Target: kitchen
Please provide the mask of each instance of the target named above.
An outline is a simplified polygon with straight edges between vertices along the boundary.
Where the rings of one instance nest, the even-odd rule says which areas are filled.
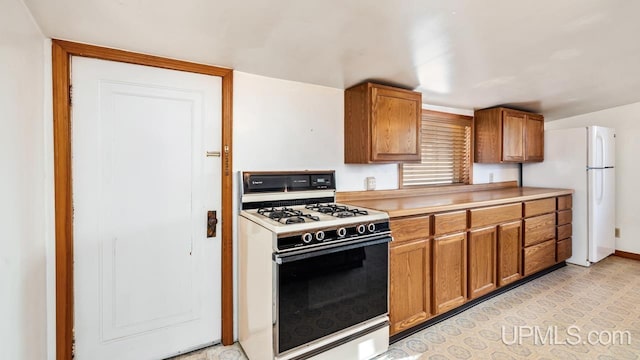
[[[16,29],[23,29],[30,40],[23,44],[15,43],[11,66],[16,75],[3,75],[7,85],[12,84],[22,91],[7,91],[10,100],[1,107],[9,113],[2,113],[6,122],[13,117],[25,120],[18,123],[11,122],[5,135],[3,153],[7,155],[17,153],[24,155],[15,163],[11,161],[6,173],[15,172],[23,177],[6,179],[11,189],[16,189],[21,198],[8,202],[21,204],[18,208],[25,215],[18,221],[8,226],[6,239],[17,236],[29,239],[19,243],[10,243],[4,254],[18,251],[26,257],[23,263],[16,263],[9,259],[5,259],[9,267],[3,274],[18,274],[11,282],[14,296],[8,299],[9,305],[3,307],[15,330],[3,335],[4,339],[11,339],[10,355],[14,349],[25,358],[45,358],[44,353],[51,341],[42,327],[46,322],[50,328],[55,324],[46,308],[50,300],[44,259],[51,256],[50,234],[52,210],[50,180],[43,185],[41,179],[51,179],[51,139],[46,134],[50,120],[43,121],[47,99],[33,94],[44,94],[50,80],[43,74],[46,56],[42,45],[43,37],[32,23],[26,10],[12,3],[2,21]],[[398,173],[396,165],[347,165],[343,163],[343,89],[277,79],[236,70],[234,74],[234,172],[246,170],[270,170],[335,169],[337,173],[336,181],[339,191],[364,190],[365,177],[375,177],[377,190],[397,188]],[[621,236],[618,240],[618,249],[636,254],[640,252],[633,235],[640,231],[634,205],[640,199],[633,183],[635,175],[633,156],[639,149],[634,135],[639,130],[635,118],[640,111],[635,99],[629,98],[634,92],[630,86],[614,100],[598,109],[583,110],[587,114],[546,123],[546,127],[576,127],[596,124],[616,128],[618,136],[617,162],[619,170],[618,174],[617,225],[621,230]],[[475,183],[499,182],[519,179],[517,165],[491,165],[475,164],[473,174]],[[288,148],[298,148],[297,153],[289,154],[283,147],[276,147],[274,156],[255,157],[254,152],[272,148],[279,141],[284,141]],[[32,228],[25,223],[32,216],[43,219],[49,217],[49,221]],[[7,208],[5,219],[15,219],[14,210]],[[29,338],[39,346],[24,346],[25,338]],[[13,310],[24,307],[24,315],[18,318]],[[457,111],[466,115],[472,115],[472,108]],[[22,281],[28,281],[34,287],[22,288]],[[24,322],[31,323],[34,328],[25,327]],[[28,164],[28,173],[24,173],[24,164]],[[8,194],[6,198],[14,199],[15,194]],[[27,88],[17,87],[18,81]],[[499,104],[498,100],[486,106]],[[437,110],[449,110],[428,106]],[[590,111],[609,109],[594,113]],[[568,117],[560,115],[556,119]],[[279,128],[288,129],[284,133]]]

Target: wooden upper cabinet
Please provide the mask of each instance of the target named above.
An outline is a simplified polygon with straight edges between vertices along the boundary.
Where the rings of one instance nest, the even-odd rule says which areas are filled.
[[[536,162],[543,161],[544,155],[544,119],[542,116],[535,114],[528,114],[525,123],[525,162]]]
[[[484,163],[521,162],[538,162],[543,161],[544,149],[544,119],[542,115],[499,107],[475,111],[474,119],[474,131],[475,137],[474,148],[475,162]]]
[[[522,113],[510,111],[503,111],[502,142],[502,161],[523,162],[525,158],[524,139],[524,135],[526,118],[524,114]]]
[[[422,93],[371,83],[364,83],[345,90],[345,132],[344,136],[345,158],[345,163],[381,163],[404,162],[419,162],[421,157],[420,141]]]

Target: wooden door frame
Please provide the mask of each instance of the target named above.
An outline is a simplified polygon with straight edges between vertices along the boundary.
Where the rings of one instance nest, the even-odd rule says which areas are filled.
[[[56,302],[56,360],[71,360],[73,341],[74,312],[73,293],[73,216],[71,146],[71,105],[70,101],[71,69],[71,56],[79,56],[202,74],[221,77],[222,81],[222,142],[221,189],[222,193],[221,214],[222,241],[221,258],[221,306],[222,344],[227,345],[233,344],[233,290],[232,225],[232,92],[233,70],[229,69],[119,50],[53,39],[52,44],[53,126],[54,148],[55,216]]]

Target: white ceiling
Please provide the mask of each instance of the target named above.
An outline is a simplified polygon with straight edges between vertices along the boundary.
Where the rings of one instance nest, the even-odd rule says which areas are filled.
[[[472,109],[504,104],[542,113],[550,120],[640,101],[640,20],[640,1],[626,0],[465,0],[318,0],[229,0],[24,0],[46,36],[217,65],[255,74],[342,88],[370,79],[423,91],[423,102],[427,104]]]

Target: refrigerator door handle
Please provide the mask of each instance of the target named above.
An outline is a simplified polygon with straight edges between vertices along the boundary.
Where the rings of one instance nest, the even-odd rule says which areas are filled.
[[[597,171],[596,186],[596,200],[598,204],[601,204],[603,199],[605,185],[604,182],[605,181],[604,176],[604,171]]]
[[[605,147],[604,140],[601,133],[597,131],[596,136],[596,148],[598,149],[596,155],[596,166],[600,168],[603,168],[605,164],[604,163],[604,157]]]

